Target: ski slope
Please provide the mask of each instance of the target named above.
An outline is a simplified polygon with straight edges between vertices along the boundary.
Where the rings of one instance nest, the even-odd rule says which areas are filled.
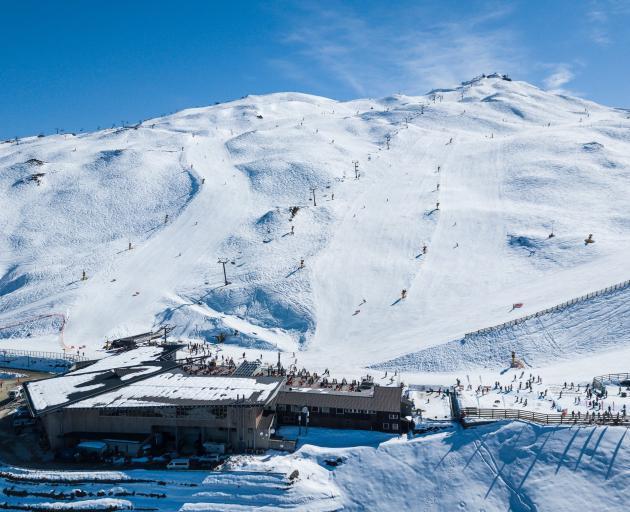
[[[572,512],[590,502],[605,512],[625,509],[630,471],[627,431],[623,429],[600,427],[554,428],[518,422],[500,423],[468,429],[455,429],[411,439],[397,438],[377,432],[318,429],[311,428],[294,454],[271,453],[266,455],[233,457],[219,472],[141,470],[81,472],[75,471],[37,471],[5,466],[0,473],[5,489],[24,492],[24,496],[11,495],[2,499],[10,505],[44,507],[56,510],[145,509],[176,511],[203,511],[296,510],[312,512],[380,510],[459,511]],[[334,467],[326,464],[327,460],[341,458],[341,465]],[[66,496],[77,494],[77,488],[84,492],[71,500]],[[288,478],[295,470],[298,476],[292,481]]]
[[[543,91],[527,83],[493,77],[476,79],[456,89],[435,91],[420,97],[398,96],[342,102],[296,93],[251,96],[229,103],[187,110],[135,126],[83,134],[34,137],[0,144],[0,347],[60,350],[63,344],[98,358],[106,340],[171,324],[180,339],[213,341],[220,332],[228,334],[225,350],[263,352],[272,360],[276,350],[298,353],[300,365],[351,371],[405,357],[405,371],[451,371],[484,366],[484,355],[493,345],[492,367],[500,366],[501,353],[514,348],[514,334],[479,340],[470,354],[449,350],[465,333],[542,309],[629,278],[630,220],[630,123],[627,112]],[[582,304],[578,320],[546,319],[564,330],[558,346],[544,342],[546,334],[532,325],[522,345],[536,366],[569,360],[577,343],[576,358],[615,353],[623,342],[613,308],[600,315],[601,303]],[[56,323],[27,320],[51,312],[64,314],[66,322],[62,340]],[[224,285],[220,258],[227,258],[228,287]],[[424,354],[419,365],[408,364],[416,353]],[[598,336],[584,336],[586,329],[597,329]],[[583,243],[591,232],[596,243]],[[355,179],[354,161],[361,175]]]

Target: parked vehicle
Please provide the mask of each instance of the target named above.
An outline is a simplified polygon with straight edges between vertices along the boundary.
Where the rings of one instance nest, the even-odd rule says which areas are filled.
[[[189,459],[183,458],[176,458],[178,459],[173,459],[167,464],[166,468],[169,469],[177,469],[181,470],[190,469],[190,463]]]

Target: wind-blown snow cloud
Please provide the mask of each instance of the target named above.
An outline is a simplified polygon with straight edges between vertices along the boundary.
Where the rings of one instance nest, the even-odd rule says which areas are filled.
[[[461,81],[483,73],[496,71],[509,72],[518,66],[522,69],[524,59],[515,35],[510,29],[496,26],[510,13],[510,8],[494,9],[465,19],[431,24],[431,14],[426,7],[399,13],[383,12],[379,20],[363,16],[360,12],[347,8],[324,9],[308,4],[299,15],[290,18],[292,29],[284,41],[287,45],[292,46],[300,57],[323,69],[330,77],[356,94],[363,96],[388,94],[395,91],[413,94],[423,93],[432,88],[456,85]],[[292,68],[286,61],[271,63],[282,72]]]

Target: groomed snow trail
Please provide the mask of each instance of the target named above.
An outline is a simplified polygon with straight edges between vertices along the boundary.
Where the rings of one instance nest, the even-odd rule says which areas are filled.
[[[463,101],[460,89],[417,97],[402,96],[345,102],[293,93],[256,96],[213,107],[193,109],[143,123],[136,129],[114,129],[90,134],[30,138],[0,145],[0,216],[0,326],[50,311],[67,315],[66,344],[99,357],[104,340],[172,324],[178,338],[213,341],[218,333],[227,333],[226,352],[298,351],[300,364],[352,372],[408,354],[424,353],[422,368],[445,368],[439,347],[462,337],[465,333],[541,309],[626,279],[630,232],[627,203],[630,186],[630,122],[624,112],[579,99],[550,94],[525,83],[484,77],[466,87]],[[57,334],[41,325],[0,332],[3,347],[59,349]],[[554,336],[557,344],[544,344],[545,331],[529,326],[537,361],[563,359],[572,344]],[[581,343],[580,357],[616,349],[615,343]],[[480,341],[474,360],[493,344],[506,349],[513,343],[509,338]],[[224,286],[220,258],[227,258],[228,286]],[[583,324],[597,312],[582,308]],[[354,161],[359,161],[360,179],[354,179]],[[594,234],[595,244],[583,244],[589,232]],[[29,176],[43,172],[39,186]],[[518,311],[510,310],[513,303],[524,303]]]

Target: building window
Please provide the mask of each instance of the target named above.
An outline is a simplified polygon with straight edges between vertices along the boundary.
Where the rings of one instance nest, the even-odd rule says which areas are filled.
[[[344,411],[344,409],[342,408],[337,408],[336,410],[336,414],[339,415],[343,415]]]
[[[389,419],[398,419],[398,414],[394,413],[390,413],[389,415]]]
[[[389,430],[390,426],[389,423],[383,423],[383,430]]]
[[[330,412],[330,408],[326,407],[321,407],[321,413],[329,414]]]
[[[210,413],[216,417],[217,418],[221,419],[226,418],[227,414],[227,407],[225,406],[214,406],[209,408]]]
[[[315,412],[319,412],[319,407],[315,406],[313,406],[312,408],[311,406],[311,411],[317,413]]]
[[[397,431],[399,430],[399,424],[397,423],[393,423],[391,424],[392,430]]]

